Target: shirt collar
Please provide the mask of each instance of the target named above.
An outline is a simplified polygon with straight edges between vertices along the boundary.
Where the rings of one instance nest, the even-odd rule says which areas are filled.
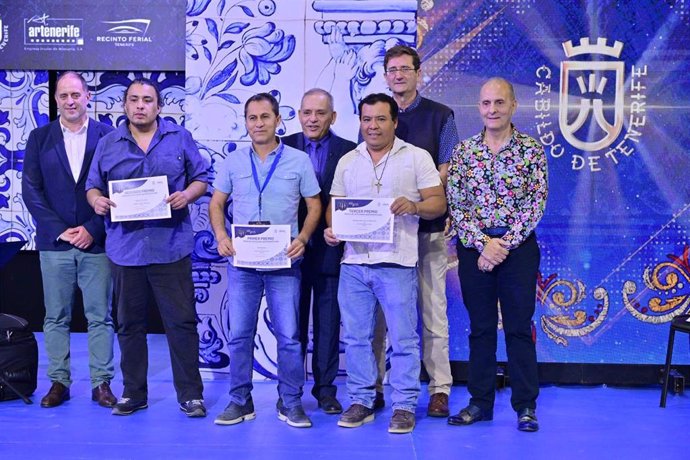
[[[179,128],[173,123],[166,120],[159,116],[156,118],[157,124],[156,133],[154,133],[154,137],[158,132],[161,135],[171,132],[177,131]],[[130,123],[128,119],[126,121],[120,124],[118,128],[120,133],[120,138],[134,140],[129,127]]]
[[[395,155],[404,148],[406,148],[408,144],[404,141],[396,136],[392,147],[390,151],[390,155]],[[356,147],[356,149],[360,155],[364,155],[368,158],[371,158],[367,150],[366,143],[367,142],[363,142]]]
[[[60,124],[63,135],[77,135],[84,134],[88,128],[89,118],[90,117],[86,117],[86,119],[83,125],[75,132],[72,131],[68,128],[62,123],[62,118],[58,119],[60,120]]]
[[[266,157],[282,153],[284,146],[280,137],[276,136],[276,141],[277,139],[278,144],[275,149],[272,150]],[[249,147],[250,154],[255,155],[258,157],[258,154],[254,151],[253,146],[251,143]]]
[[[511,135],[507,142],[505,143],[504,147],[510,146],[515,142],[516,138],[519,133],[515,126],[511,122]],[[476,142],[480,144],[484,145],[484,142],[483,142],[486,131],[486,127],[484,127],[480,133],[476,137]]]
[[[415,97],[411,103],[407,107],[403,109],[399,107],[399,112],[402,113],[408,112],[414,110],[420,103],[422,98],[420,93],[417,91]]]
[[[313,145],[315,146],[319,144],[323,145],[325,141],[326,143],[331,137],[332,133],[330,129],[327,132],[321,139],[314,141],[310,139],[303,133],[302,133],[304,141],[304,145],[306,149],[307,146]]]

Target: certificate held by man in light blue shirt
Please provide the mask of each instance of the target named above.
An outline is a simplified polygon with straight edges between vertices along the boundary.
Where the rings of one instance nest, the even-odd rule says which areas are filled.
[[[233,259],[233,263],[235,267],[262,269],[278,269],[291,267],[291,260],[287,255],[287,249],[291,241],[291,225],[243,225],[233,224],[231,228],[234,248],[236,253]]]

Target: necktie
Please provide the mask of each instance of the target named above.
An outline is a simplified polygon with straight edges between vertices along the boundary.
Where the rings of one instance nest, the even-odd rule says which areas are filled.
[[[322,178],[323,166],[321,149],[322,147],[320,143],[315,143],[311,142],[311,150],[310,157],[318,180],[321,182]]]

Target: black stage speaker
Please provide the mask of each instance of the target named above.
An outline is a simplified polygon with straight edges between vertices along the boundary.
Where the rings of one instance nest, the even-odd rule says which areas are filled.
[[[28,404],[32,403],[27,397],[33,394],[37,387],[38,353],[37,343],[33,334],[29,329],[28,322],[22,318],[7,314],[0,314],[0,401],[22,398]]]

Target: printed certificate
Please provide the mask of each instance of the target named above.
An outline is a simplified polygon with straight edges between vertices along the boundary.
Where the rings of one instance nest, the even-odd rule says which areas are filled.
[[[347,241],[377,243],[393,243],[394,215],[389,210],[394,198],[340,198],[334,197],[331,204],[332,208],[332,231],[339,240]]]
[[[169,196],[167,176],[153,176],[153,177],[108,181],[109,197],[117,206],[110,209],[111,222],[135,221],[144,220],[163,219],[171,217],[171,206],[165,200]]]
[[[279,269],[291,267],[291,261],[287,254],[287,249],[291,241],[291,225],[243,225],[233,224],[231,228],[233,246],[236,253],[233,259],[233,266],[238,267],[265,269]]]

